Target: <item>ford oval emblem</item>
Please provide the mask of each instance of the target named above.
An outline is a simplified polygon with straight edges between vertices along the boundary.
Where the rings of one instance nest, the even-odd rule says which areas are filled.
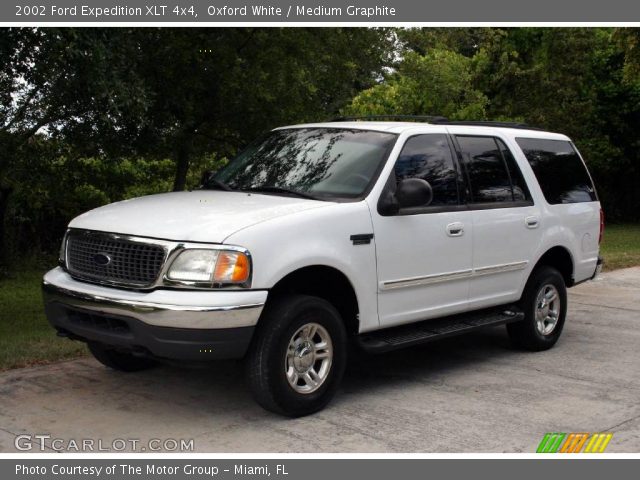
[[[106,266],[110,264],[111,260],[110,256],[105,253],[98,253],[94,255],[93,256],[92,258],[95,264],[102,266]]]

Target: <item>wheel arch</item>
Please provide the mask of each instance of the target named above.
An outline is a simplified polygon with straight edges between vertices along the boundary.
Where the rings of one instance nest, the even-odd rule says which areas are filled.
[[[564,279],[566,286],[569,287],[573,286],[574,282],[575,263],[570,251],[570,250],[563,246],[557,245],[556,246],[549,248],[537,261],[532,270],[533,273],[539,266],[546,265],[555,268],[560,272]]]
[[[353,334],[357,333],[359,328],[359,309],[356,291],[352,283],[344,273],[335,267],[319,264],[301,267],[283,276],[270,290],[267,302],[279,296],[289,294],[301,294],[314,296],[325,299],[337,309],[345,323],[348,333]]]

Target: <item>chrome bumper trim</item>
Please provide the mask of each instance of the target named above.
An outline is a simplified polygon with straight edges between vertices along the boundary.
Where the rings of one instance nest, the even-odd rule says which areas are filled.
[[[55,302],[75,308],[115,315],[131,317],[151,325],[180,328],[209,329],[217,329],[256,326],[265,303],[255,303],[238,305],[218,306],[190,306],[152,303],[134,300],[128,300],[74,291],[43,281],[42,285],[45,304]]]

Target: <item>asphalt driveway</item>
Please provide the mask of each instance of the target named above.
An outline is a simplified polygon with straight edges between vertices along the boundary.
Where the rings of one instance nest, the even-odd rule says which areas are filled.
[[[14,440],[17,435],[50,435],[60,445],[89,438],[102,441],[102,447],[122,446],[113,439],[135,439],[144,447],[149,439],[192,439],[196,452],[533,452],[545,432],[614,432],[607,452],[640,452],[640,267],[607,273],[601,279],[570,290],[570,307],[563,337],[553,350],[536,354],[511,350],[503,327],[386,355],[359,358],[351,363],[339,394],[325,411],[302,419],[284,419],[264,411],[253,402],[243,384],[242,369],[238,362],[222,362],[207,370],[186,370],[167,366],[138,374],[123,374],[107,370],[91,358],[0,373],[0,452],[15,451]],[[48,451],[54,445],[46,439]]]

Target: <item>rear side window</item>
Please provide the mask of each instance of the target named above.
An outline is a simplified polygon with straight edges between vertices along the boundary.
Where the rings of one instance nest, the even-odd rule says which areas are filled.
[[[513,193],[509,173],[501,152],[495,139],[491,137],[457,136],[457,140],[463,153],[469,176],[471,194],[474,203],[496,203],[513,201]]]
[[[457,171],[455,167],[451,149],[446,134],[426,134],[411,137],[407,140],[396,162],[394,170],[398,182],[407,178],[419,178],[429,182],[433,191],[433,199],[430,206],[458,205]]]
[[[551,204],[564,204],[596,201],[597,199],[594,187],[583,162],[570,142],[561,140],[519,138],[515,140],[523,151],[535,174],[547,202]]]

